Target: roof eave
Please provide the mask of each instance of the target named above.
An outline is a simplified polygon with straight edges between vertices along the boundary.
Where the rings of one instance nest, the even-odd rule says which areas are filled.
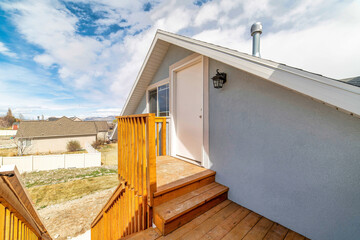
[[[164,41],[203,55],[250,73],[287,88],[341,109],[352,114],[360,116],[360,88],[340,82],[334,80],[326,77],[295,68],[267,60],[242,53],[236,51],[197,40],[164,31],[158,30],[156,34],[135,82],[122,111],[121,115],[131,114],[127,108],[133,94],[140,80],[149,58],[158,40]]]

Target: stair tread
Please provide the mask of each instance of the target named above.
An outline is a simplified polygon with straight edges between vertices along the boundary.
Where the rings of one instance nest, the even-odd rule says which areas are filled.
[[[125,237],[122,237],[121,240],[125,240],[129,239],[136,240],[145,240],[143,239],[150,240],[154,240],[160,237],[161,236],[161,232],[156,228],[148,228],[148,229],[141,231],[137,233],[132,234]]]
[[[156,197],[168,192],[173,191],[177,189],[197,181],[207,178],[216,174],[216,172],[212,170],[206,169],[206,170],[178,180],[172,182],[158,187],[157,191],[154,193],[154,197]]]
[[[171,200],[160,205],[154,208],[154,213],[158,215],[165,223],[169,222],[199,206],[200,206],[207,202],[228,191],[229,188],[218,183],[214,182],[207,185],[196,190],[179,197]]]

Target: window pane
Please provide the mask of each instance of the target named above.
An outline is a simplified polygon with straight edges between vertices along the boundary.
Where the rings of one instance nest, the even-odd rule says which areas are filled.
[[[159,110],[159,116],[169,116],[169,84],[164,84],[166,85],[159,86],[158,88],[158,92]]]
[[[156,89],[149,91],[149,113],[153,113],[157,114],[157,89]]]

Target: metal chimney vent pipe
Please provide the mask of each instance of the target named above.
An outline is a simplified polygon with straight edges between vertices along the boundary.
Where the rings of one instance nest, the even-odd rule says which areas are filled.
[[[262,26],[261,22],[255,22],[251,27],[251,35],[253,38],[253,44],[252,51],[252,55],[257,57],[261,57],[260,54],[260,36],[262,32]]]

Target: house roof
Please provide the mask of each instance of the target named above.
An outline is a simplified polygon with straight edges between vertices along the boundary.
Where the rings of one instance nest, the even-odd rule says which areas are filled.
[[[359,87],[360,87],[360,76],[356,76],[358,77],[355,77],[343,79],[339,80],[346,83],[352,85]]]
[[[55,121],[21,121],[19,129],[16,135],[16,138],[41,138],[54,137],[73,136],[92,135],[96,135],[100,131],[104,131],[106,123],[90,121],[89,122],[83,121],[74,121],[66,117],[63,117]]]
[[[360,116],[360,88],[352,85],[348,84],[317,74],[306,71],[268,60],[243,53],[227,48],[201,41],[187,37],[159,30],[158,30],[155,36],[134,84],[122,110],[121,115],[126,115],[133,114],[153,77],[163,60],[170,45],[172,44],[189,50],[250,73],[272,82],[313,98],[347,112]]]
[[[105,121],[91,121],[95,123],[96,128],[98,132],[107,132],[109,128],[108,123]]]
[[[71,120],[76,121],[83,121],[81,119],[75,116],[74,117],[70,117]]]

